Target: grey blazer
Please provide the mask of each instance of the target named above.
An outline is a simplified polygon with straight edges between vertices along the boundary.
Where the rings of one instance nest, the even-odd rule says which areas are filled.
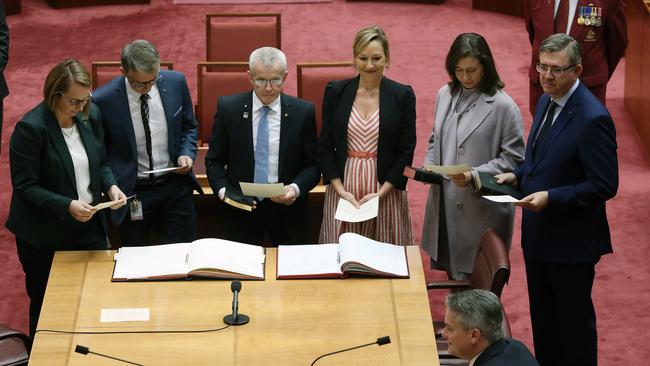
[[[441,165],[442,150],[446,155],[456,153],[455,164],[466,164],[472,166],[474,175],[478,171],[494,175],[514,170],[522,163],[524,154],[523,123],[520,111],[511,97],[502,90],[498,91],[492,96],[485,94],[480,95],[471,114],[465,116],[471,118],[457,134],[456,146],[443,146],[440,138],[442,129],[452,112],[452,96],[449,87],[446,85],[439,90],[436,100],[434,128],[425,157],[425,164]],[[514,206],[506,204],[496,204],[482,198],[476,191],[473,182],[462,188],[456,187],[450,180],[444,180],[442,185],[431,185],[426,206],[422,238],[422,246],[434,260],[438,261],[439,245],[440,204],[444,204],[444,210],[448,237],[450,260],[453,269],[468,273],[472,271],[480,237],[485,229],[493,227],[510,248],[514,217]]]

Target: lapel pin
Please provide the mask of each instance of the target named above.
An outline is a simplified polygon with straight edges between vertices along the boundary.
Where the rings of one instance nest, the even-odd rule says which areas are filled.
[[[244,112],[243,114],[243,118],[246,119],[248,118],[248,112]]]
[[[285,112],[284,117],[288,117],[288,113],[286,113]]]

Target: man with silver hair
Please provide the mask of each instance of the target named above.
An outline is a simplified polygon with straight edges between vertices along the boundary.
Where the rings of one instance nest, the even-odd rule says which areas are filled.
[[[448,340],[448,350],[450,354],[466,360],[470,360],[470,366],[539,366],[537,362],[525,345],[514,339],[504,338],[502,323],[503,319],[502,307],[497,296],[491,292],[484,290],[476,289],[449,294],[445,301],[446,307],[444,335]]]
[[[518,205],[523,207],[521,242],[525,261],[535,353],[540,365],[558,365],[597,366],[597,345],[596,316],[591,294],[595,273],[595,266],[601,256],[613,252],[606,211],[606,201],[614,197],[618,187],[617,148],[615,126],[607,109],[587,88],[580,79],[583,70],[579,43],[570,36],[560,33],[549,37],[540,44],[539,63],[536,67],[545,93],[537,106],[526,149],[525,161],[516,171],[497,176],[500,183],[508,183],[518,187],[525,196]]]
[[[226,192],[238,191],[239,182],[270,183],[283,183],[284,194],[269,198],[257,197],[252,212],[228,206],[228,214],[224,216],[227,239],[253,244],[262,245],[266,234],[273,244],[303,244],[309,242],[309,218],[308,193],[318,183],[320,176],[316,158],[316,136],[315,113],[313,104],[282,93],[282,87],[288,75],[286,57],[280,50],[269,46],[254,50],[250,56],[248,76],[253,90],[241,94],[219,97],[206,162],[206,170],[210,185],[223,201],[226,197]]]
[[[183,74],[174,71],[160,70],[160,57],[155,47],[147,40],[136,40],[123,47],[121,58],[121,76],[100,87],[94,94],[94,100],[102,112],[104,136],[108,160],[120,187],[127,196],[136,195],[127,207],[112,213],[113,222],[119,226],[123,246],[132,246],[181,242],[189,242],[196,239],[196,213],[192,197],[193,190],[202,191],[192,171],[192,166],[196,157],[198,125],[193,112],[193,105],[187,83]]]

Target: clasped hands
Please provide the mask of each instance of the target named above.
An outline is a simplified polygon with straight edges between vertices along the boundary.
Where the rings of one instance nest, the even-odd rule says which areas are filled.
[[[518,202],[514,204],[516,205],[532,211],[536,212],[540,211],[548,206],[549,197],[548,196],[548,191],[538,191],[527,196],[523,198]],[[515,187],[519,186],[518,185],[517,179],[514,173],[503,173],[495,176],[498,184],[507,184]]]
[[[362,205],[367,202],[376,197],[379,197],[379,193],[371,193],[367,194],[358,201],[356,199],[353,193],[346,191],[341,193],[340,195],[339,193],[340,197],[349,202],[357,209],[359,209],[361,205]]]
[[[78,200],[72,200],[69,206],[68,211],[72,217],[76,220],[82,222],[88,222],[97,211],[93,206],[85,202]],[[127,201],[126,195],[115,185],[114,185],[109,188],[107,194],[112,202],[113,201],[119,200],[119,202],[109,207],[112,209],[117,209],[125,205]]]

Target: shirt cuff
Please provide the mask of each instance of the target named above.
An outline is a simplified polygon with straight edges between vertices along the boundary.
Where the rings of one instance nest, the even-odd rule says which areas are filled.
[[[296,198],[300,197],[300,191],[299,186],[295,183],[291,183],[290,186],[291,186],[295,189],[296,193]]]
[[[224,200],[225,195],[226,187],[222,187],[218,192],[218,196],[220,200]]]

